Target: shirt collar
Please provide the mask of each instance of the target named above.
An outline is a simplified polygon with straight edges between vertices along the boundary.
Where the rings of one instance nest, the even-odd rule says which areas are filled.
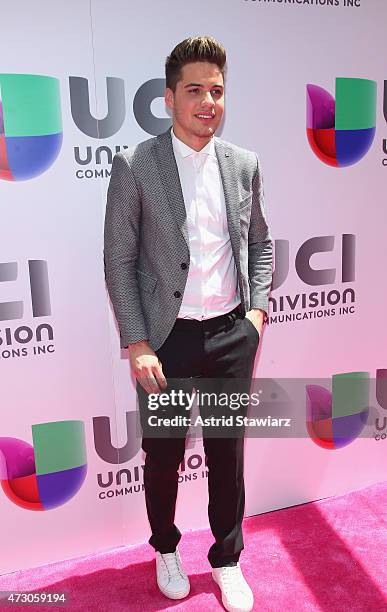
[[[204,148],[199,151],[194,150],[179,139],[174,133],[173,128],[171,130],[172,141],[174,152],[179,154],[180,156],[184,158],[197,153],[203,154],[211,156],[215,156],[215,151],[214,138],[212,137],[210,141],[206,144]]]

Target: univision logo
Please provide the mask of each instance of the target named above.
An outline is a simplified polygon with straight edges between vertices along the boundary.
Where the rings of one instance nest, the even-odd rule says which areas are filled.
[[[357,438],[366,425],[369,412],[369,390],[370,386],[369,373],[365,372],[353,372],[332,375],[332,392],[324,387],[317,385],[306,385],[306,407],[307,419],[306,423],[308,432],[312,440],[319,446],[326,449],[337,449],[348,445]]]
[[[330,166],[343,167],[355,164],[367,153],[374,139],[376,122],[376,82],[368,79],[350,78],[336,78],[336,101],[328,91],[314,84],[307,84],[307,135],[310,146],[318,158]]]
[[[7,497],[15,504],[26,509],[39,511],[52,509],[62,505],[72,498],[81,487],[86,477],[87,467],[84,422],[76,420],[70,420],[32,425],[33,448],[29,443],[19,439],[7,437],[0,437],[0,483]]]
[[[61,149],[63,135],[62,127],[59,80],[53,77],[37,75],[17,74],[0,74],[0,178],[4,180],[19,181],[31,179],[38,176],[44,172],[53,164]]]

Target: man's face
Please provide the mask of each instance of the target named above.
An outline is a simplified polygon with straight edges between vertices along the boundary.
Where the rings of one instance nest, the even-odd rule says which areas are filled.
[[[165,98],[166,105],[173,111],[173,128],[176,136],[192,148],[199,150],[204,147],[214,134],[220,123],[224,112],[224,82],[221,72],[216,64],[205,62],[195,62],[184,65],[182,69],[182,78],[177,83],[175,92],[168,88],[166,89]]]

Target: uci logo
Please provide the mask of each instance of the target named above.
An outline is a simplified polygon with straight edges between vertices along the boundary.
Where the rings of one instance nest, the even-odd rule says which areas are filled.
[[[52,509],[64,504],[78,492],[85,480],[87,469],[85,431],[83,421],[62,421],[32,425],[33,446],[20,439],[8,437],[0,437],[0,482],[4,492],[11,501],[22,508],[39,511]]]
[[[309,143],[313,151],[319,159],[330,166],[341,167],[352,165],[358,162],[368,151],[374,141],[376,121],[376,82],[371,80],[355,78],[336,78],[336,99],[326,90],[316,85],[307,84],[307,135]]]
[[[58,79],[46,76],[19,74],[0,74],[0,178],[9,181],[19,181],[31,179],[38,176],[44,172],[53,164],[60,152],[62,143],[62,126],[59,85]]]
[[[307,428],[310,438],[319,446],[326,449],[338,449],[348,445],[359,436],[366,424],[369,412],[369,388],[370,384],[368,372],[352,372],[332,375],[332,392],[321,385],[306,385],[306,404]]]
[[[0,74],[0,179],[11,181],[20,181],[35,178],[44,172],[53,164],[60,152],[63,137],[60,100],[59,81],[55,77],[20,74]],[[104,139],[111,137],[119,131],[126,117],[126,105],[124,79],[107,76],[106,81],[107,115],[101,119],[94,117],[90,111],[89,84],[87,78],[70,76],[69,81],[71,112],[73,120],[78,129],[91,138]],[[165,79],[155,78],[143,83],[136,92],[133,102],[133,113],[137,122],[144,131],[151,135],[157,135],[167,130],[171,123],[170,118],[156,117],[150,109],[154,100],[164,96]]]

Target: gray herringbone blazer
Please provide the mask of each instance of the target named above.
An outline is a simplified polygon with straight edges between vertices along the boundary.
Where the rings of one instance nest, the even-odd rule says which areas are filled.
[[[180,307],[187,279],[190,256],[185,206],[172,144],[171,134],[169,130],[159,136],[148,140],[114,157],[107,199],[104,252],[105,270],[107,285],[120,332],[121,347],[147,338],[154,351],[164,343],[176,320]],[[215,149],[224,190],[229,233],[236,266],[243,309],[260,308],[268,312],[268,299],[272,278],[272,242],[265,217],[261,171],[257,155],[215,137]]]

